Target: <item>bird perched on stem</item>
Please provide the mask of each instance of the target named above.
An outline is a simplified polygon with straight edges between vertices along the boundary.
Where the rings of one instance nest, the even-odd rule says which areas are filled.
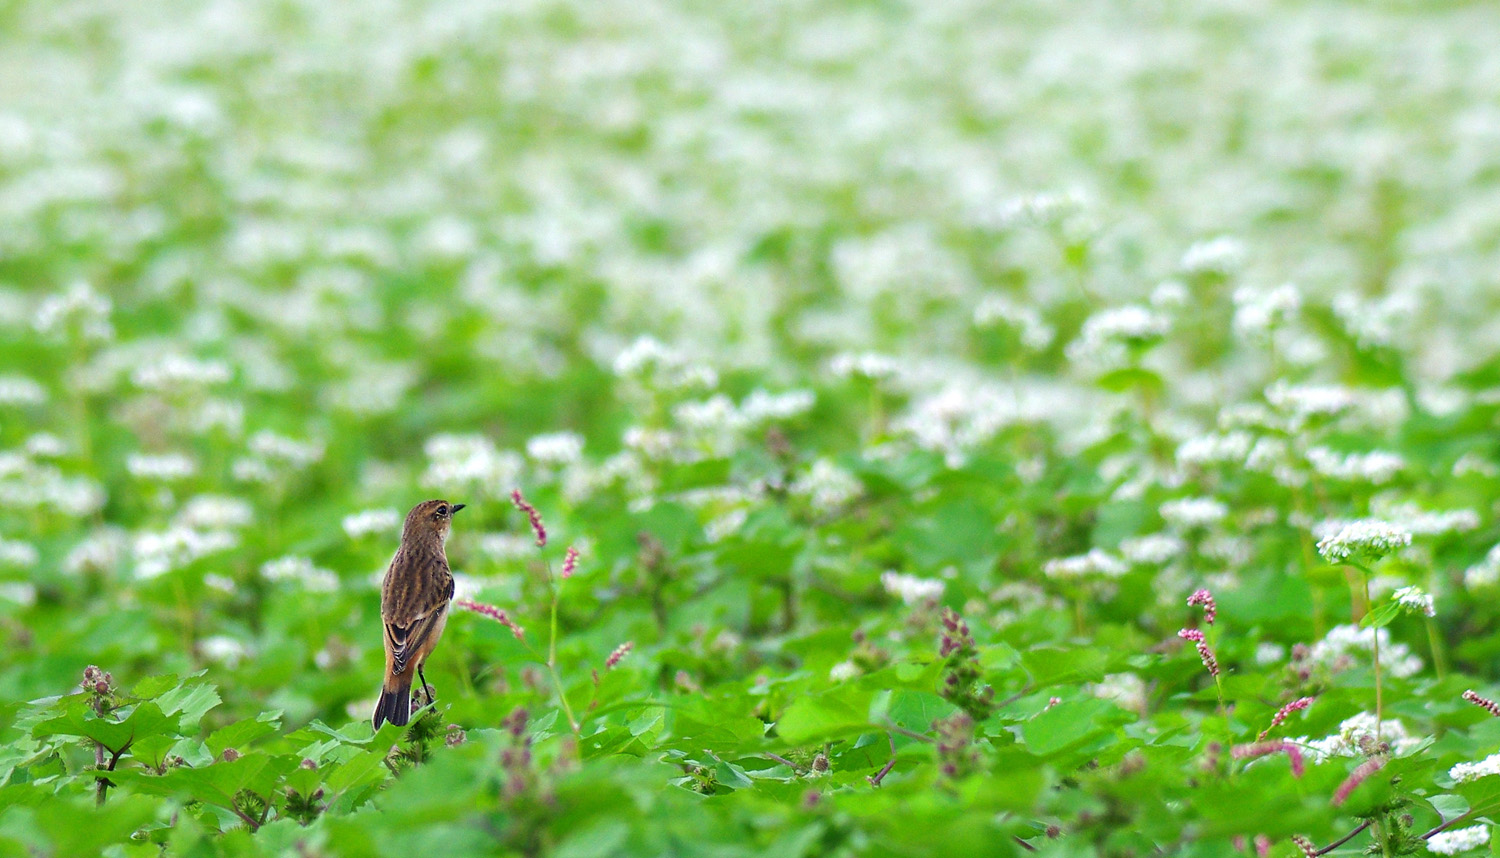
[[[385,574],[381,600],[385,669],[382,689],[373,714],[373,725],[377,731],[385,721],[402,727],[408,723],[411,713],[410,693],[414,674],[421,682],[429,704],[434,697],[421,670],[443,631],[455,586],[443,546],[451,530],[451,517],[466,506],[441,500],[429,500],[415,506],[406,517],[399,546]]]

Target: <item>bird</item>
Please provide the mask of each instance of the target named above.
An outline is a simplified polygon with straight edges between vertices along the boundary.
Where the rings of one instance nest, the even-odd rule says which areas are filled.
[[[408,723],[411,713],[410,693],[414,675],[420,680],[429,704],[435,699],[421,669],[443,632],[455,587],[444,547],[451,530],[452,516],[467,506],[435,498],[418,504],[406,516],[399,546],[384,576],[381,595],[385,673],[371,722],[377,732],[385,721],[401,727]]]

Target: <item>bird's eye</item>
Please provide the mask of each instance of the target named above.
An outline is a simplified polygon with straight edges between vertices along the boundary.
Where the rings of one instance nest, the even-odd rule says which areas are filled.
[[[438,517],[444,517],[448,515],[449,510],[446,505],[441,505],[437,508],[436,513]]]

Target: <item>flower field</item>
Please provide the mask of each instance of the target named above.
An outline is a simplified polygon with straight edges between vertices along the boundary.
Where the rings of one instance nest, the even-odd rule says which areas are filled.
[[[1500,55],[1500,8],[1469,2],[978,3],[708,2],[176,0],[133,6],[62,0],[0,7],[0,856],[1085,856],[1498,854],[1489,828],[1500,813]],[[456,579],[454,609],[424,673],[437,693],[406,727],[370,725],[382,671],[380,583],[409,508],[432,497],[465,504],[446,549]]]

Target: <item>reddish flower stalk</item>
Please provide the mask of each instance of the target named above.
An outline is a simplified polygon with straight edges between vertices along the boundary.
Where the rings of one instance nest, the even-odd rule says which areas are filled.
[[[456,607],[474,612],[487,617],[500,623],[509,629],[518,640],[523,639],[524,631],[504,610],[492,605],[477,602],[471,599],[461,598],[452,602]]]
[[[1306,858],[1316,858],[1318,851],[1317,847],[1306,837],[1299,835],[1293,835],[1290,839],[1303,853]]]
[[[576,570],[579,553],[578,549],[574,546],[570,546],[567,550],[562,564],[560,576],[563,580],[571,577]]]
[[[633,647],[633,641],[627,641],[617,646],[608,657],[605,663],[606,669],[612,669],[616,667],[631,650]]]
[[[1337,806],[1342,805],[1354,790],[1377,771],[1385,765],[1386,759],[1376,757],[1368,760],[1356,767],[1337,789],[1332,799],[1332,805]]]
[[[1200,588],[1190,595],[1187,601],[1188,606],[1203,606],[1206,624],[1211,625],[1215,624],[1217,610],[1214,598],[1207,589]]]
[[[1289,715],[1293,712],[1307,709],[1315,699],[1311,697],[1303,697],[1286,704],[1278,710],[1269,726],[1259,734],[1258,739],[1263,741],[1269,732],[1282,724]]]
[[[1213,677],[1220,676],[1220,669],[1216,659],[1206,643],[1203,633],[1196,629],[1183,629],[1178,632],[1179,637],[1194,643],[1203,664]]]
[[[1485,709],[1495,716],[1500,718],[1500,704],[1490,699],[1481,696],[1472,690],[1466,690],[1462,695],[1462,699],[1475,705]]]
[[[1274,753],[1285,752],[1289,759],[1294,777],[1301,778],[1305,772],[1305,761],[1300,748],[1293,744],[1282,740],[1272,740],[1234,746],[1231,750],[1231,756],[1235,759],[1254,759]]]
[[[513,504],[527,516],[531,527],[535,534],[538,547],[545,547],[547,540],[547,534],[540,515],[536,508],[523,498],[522,491],[518,488],[512,491],[511,497]]]

